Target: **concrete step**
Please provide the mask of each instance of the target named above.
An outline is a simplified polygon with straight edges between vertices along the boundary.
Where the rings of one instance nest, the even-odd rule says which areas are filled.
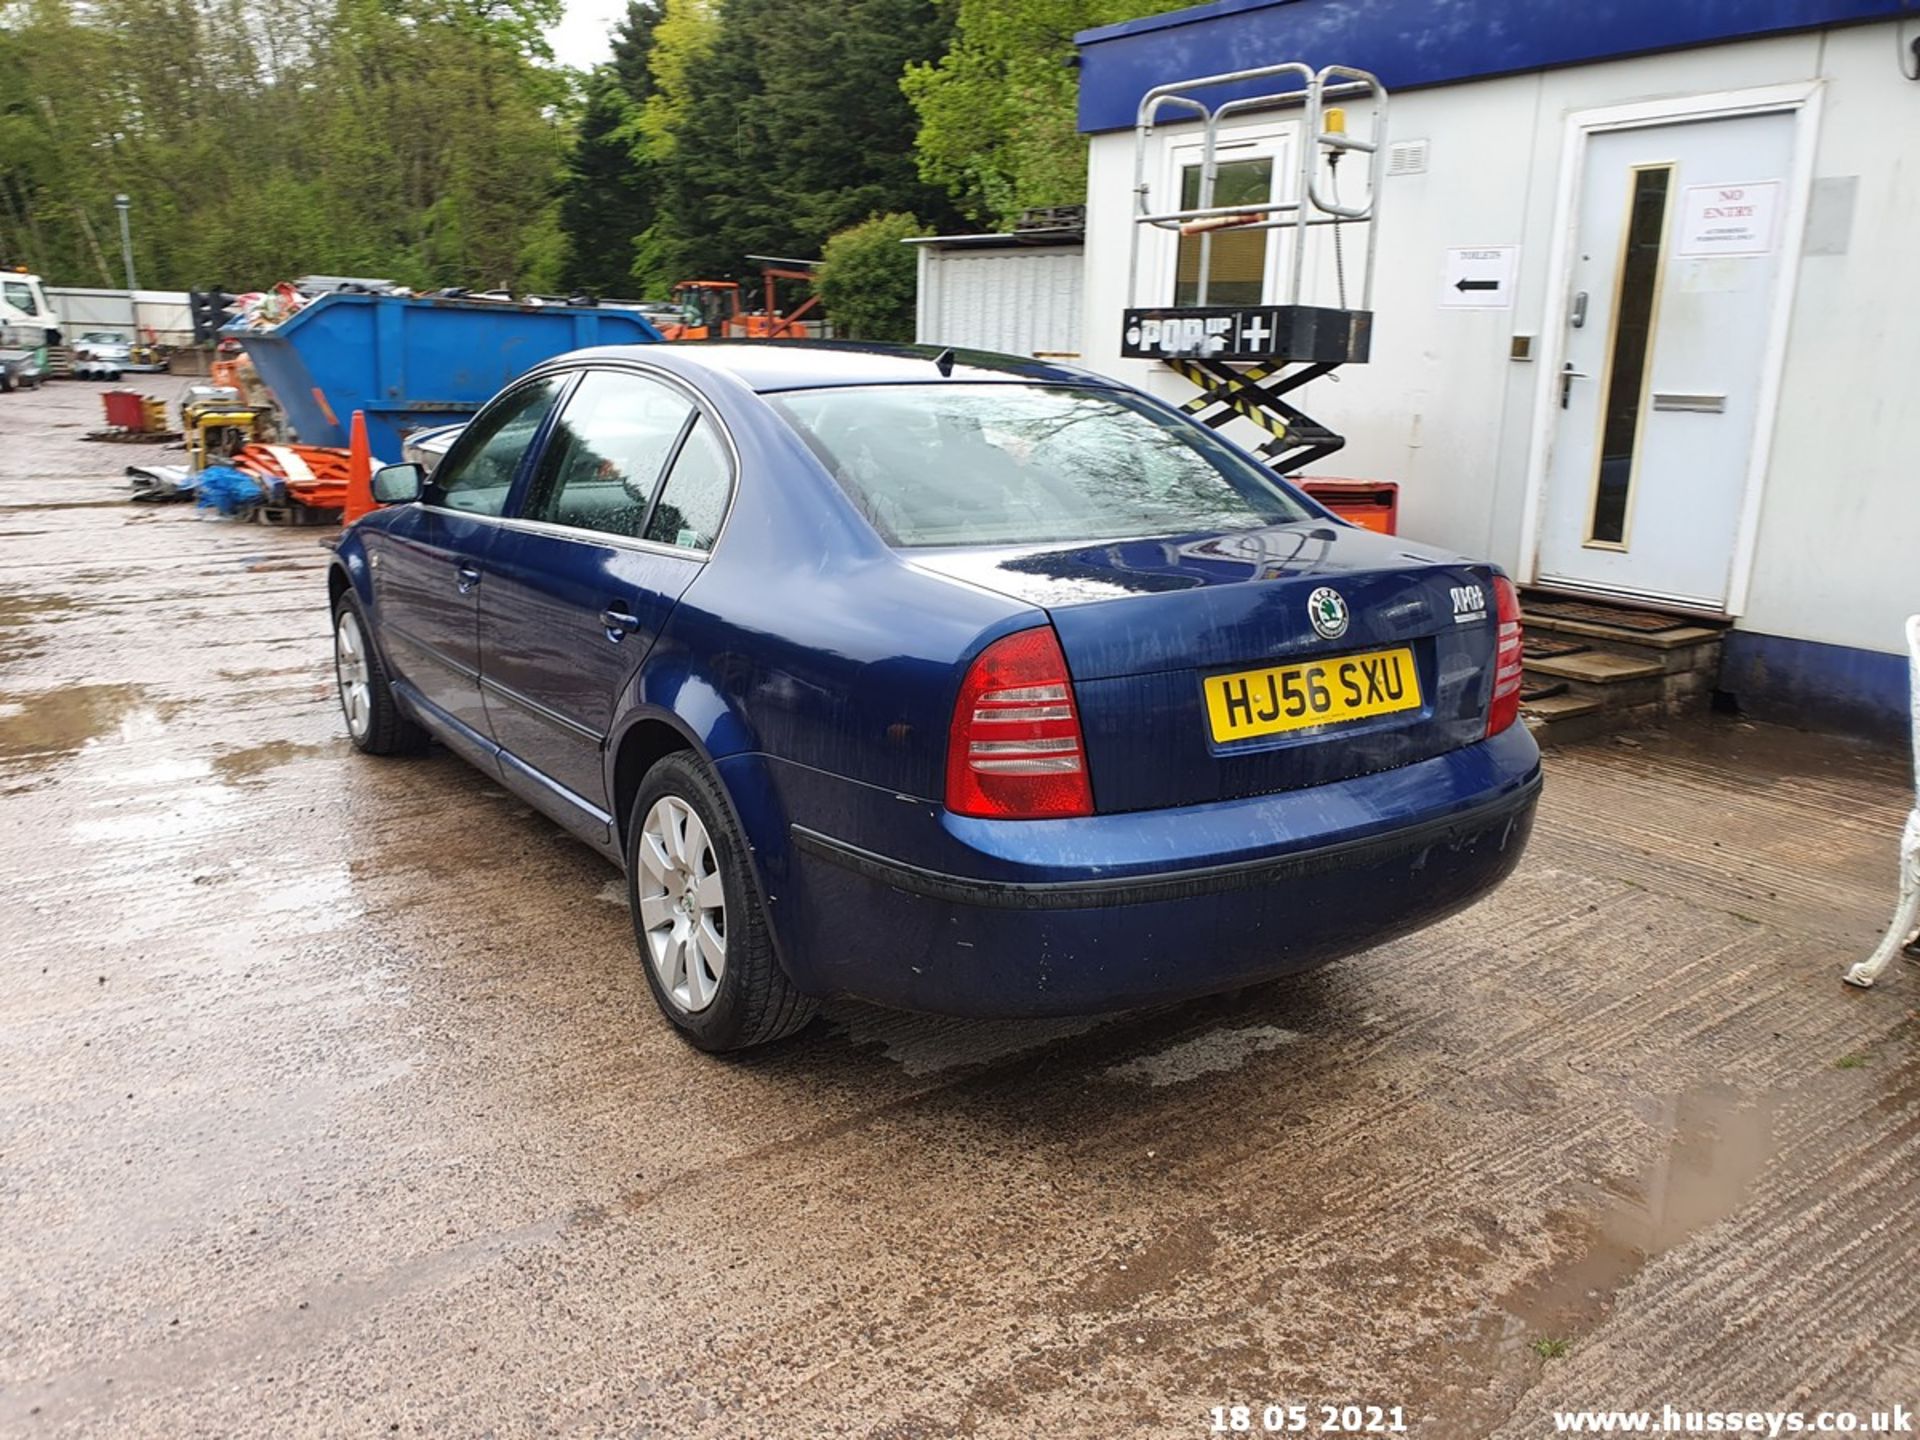
[[[1646,632],[1581,620],[1560,618],[1523,612],[1523,630],[1530,634],[1544,633],[1601,642],[1609,647],[1656,653],[1687,649],[1716,642],[1723,638],[1725,631],[1720,628],[1690,625],[1659,632]]]
[[[1609,714],[1598,700],[1571,694],[1560,694],[1522,703],[1521,718],[1541,745],[1576,743],[1606,734],[1613,728]]]
[[[1645,660],[1601,650],[1586,650],[1577,653],[1525,659],[1526,671],[1569,681],[1601,686],[1620,684],[1636,680],[1659,678],[1667,672],[1659,661]]]
[[[1542,742],[1570,743],[1647,725],[1659,725],[1674,716],[1705,711],[1717,676],[1724,628],[1715,621],[1584,602],[1544,594],[1523,597],[1523,695],[1537,697],[1537,702],[1523,701],[1523,712]],[[1542,614],[1538,606],[1562,607],[1574,605],[1576,614]]]
[[[1523,632],[1523,654],[1529,659],[1572,654],[1593,648],[1586,642],[1563,637]]]

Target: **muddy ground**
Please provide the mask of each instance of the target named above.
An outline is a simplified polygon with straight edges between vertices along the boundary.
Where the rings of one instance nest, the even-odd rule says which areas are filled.
[[[1553,1407],[1877,1408],[1920,1400],[1920,974],[1905,966],[1869,993],[1839,983],[1885,922],[1908,775],[1900,755],[1738,722],[1555,753],[1531,854],[1505,889],[1465,916],[1296,982],[1115,1019],[1020,1025],[916,1019],[840,1002],[794,1044],[729,1062],[692,1053],[653,1014],[612,870],[451,756],[381,763],[351,753],[332,696],[319,539],[126,502],[127,448],[85,443],[100,387],[70,382],[0,399],[0,1423],[4,1434],[1202,1437],[1218,1403],[1400,1404],[1416,1436],[1545,1435]]]

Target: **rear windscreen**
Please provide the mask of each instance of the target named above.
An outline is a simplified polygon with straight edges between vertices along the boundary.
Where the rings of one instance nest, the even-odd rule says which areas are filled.
[[[1122,392],[1065,386],[949,385],[853,387],[792,392],[768,398],[830,469],[855,504],[889,543],[900,547],[1043,543],[1174,535],[1262,526],[1307,518],[1308,514],[1267,471],[1225,446],[1212,432]]]

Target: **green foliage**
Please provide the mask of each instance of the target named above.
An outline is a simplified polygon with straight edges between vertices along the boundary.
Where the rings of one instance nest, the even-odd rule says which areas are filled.
[[[652,89],[650,65],[656,29],[663,18],[662,0],[628,0],[626,13],[615,27],[611,40],[612,58],[609,65],[618,82],[636,104],[647,99]]]
[[[1181,0],[628,0],[609,62],[584,75],[554,67],[542,36],[562,11],[552,0],[0,0],[0,256],[66,284],[121,284],[115,194],[129,194],[140,282],[160,288],[251,288],[307,272],[382,275],[420,288],[452,284],[662,297],[676,280],[754,275],[750,254],[811,258],[834,236],[841,328],[875,336],[902,332],[913,271],[908,248],[867,238],[924,222],[945,230],[975,219],[1004,222],[1025,207],[1080,199],[1085,151],[1075,131],[1071,36],[1080,28],[1173,7]]]
[[[810,259],[831,234],[880,209],[910,209],[939,221],[955,217],[943,194],[920,181],[911,154],[912,114],[894,81],[908,63],[938,55],[951,33],[945,11],[931,0],[727,0],[705,42],[677,75],[666,66],[666,30],[681,7],[701,0],[670,0],[653,71],[657,91],[642,122],[643,156],[654,164],[661,218],[642,245],[635,273],[653,293],[684,277],[720,278],[750,272],[744,257],[756,254]],[[663,119],[656,114],[665,101],[675,107]]]
[[[562,277],[568,290],[584,290],[603,296],[624,296],[633,288],[630,276],[634,239],[653,222],[654,211],[649,192],[648,166],[635,160],[629,136],[639,108],[626,89],[615,66],[597,69],[586,81],[587,98],[561,187],[560,225],[567,243]]]
[[[123,284],[114,194],[128,194],[140,283],[158,288],[254,287],[308,272],[384,275],[412,285],[462,284],[547,289],[559,283],[560,254],[557,187],[574,100],[569,77],[547,66],[543,32],[559,15],[559,0],[201,0],[14,0],[0,29],[0,252],[60,283]]]
[[[892,213],[874,216],[832,236],[825,244],[823,263],[816,276],[816,288],[839,336],[882,341],[910,341],[914,338],[917,259],[913,247],[903,243],[907,238],[932,233],[911,214]]]
[[[959,0],[954,42],[938,62],[908,65],[901,84],[919,119],[916,153],[922,178],[947,190],[971,219],[991,225],[1010,225],[1025,208],[1081,203],[1085,194],[1086,146],[1076,127],[1078,71],[1072,67],[1074,34],[1088,28],[1180,8],[1197,0]]]

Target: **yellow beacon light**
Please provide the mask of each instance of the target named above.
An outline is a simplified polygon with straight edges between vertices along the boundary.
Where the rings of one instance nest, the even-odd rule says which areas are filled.
[[[1346,135],[1346,117],[1344,109],[1340,107],[1331,107],[1325,111],[1324,120],[1324,133],[1331,135]]]

